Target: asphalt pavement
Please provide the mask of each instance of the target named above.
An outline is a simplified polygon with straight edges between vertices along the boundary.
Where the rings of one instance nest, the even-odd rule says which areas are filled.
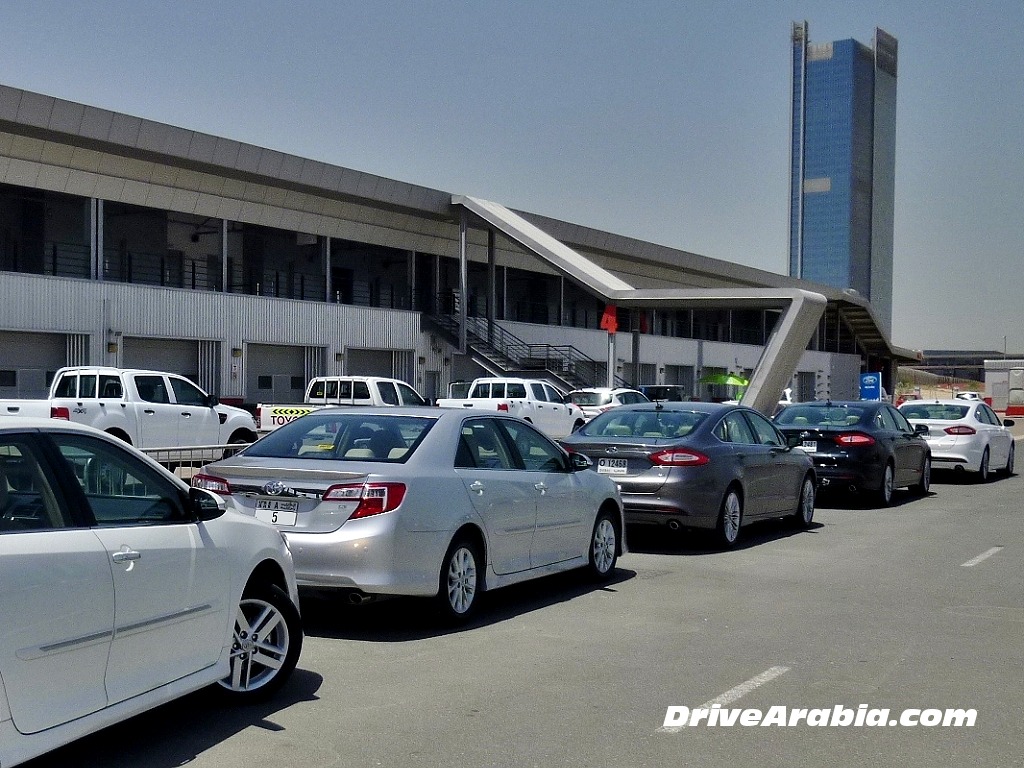
[[[1024,673],[1023,476],[1000,479],[981,485],[938,474],[931,493],[922,499],[900,490],[893,508],[882,509],[823,498],[808,532],[773,522],[746,528],[736,551],[718,553],[697,538],[631,531],[632,552],[621,559],[614,581],[597,587],[578,574],[565,574],[491,593],[479,617],[465,629],[447,628],[422,602],[401,599],[358,608],[319,598],[303,600],[307,640],[294,678],[278,697],[263,705],[231,710],[207,694],[195,695],[82,740],[29,766],[132,768],[291,766],[595,766],[807,767],[814,766],[1024,766]],[[734,709],[888,709],[883,726],[698,726],[665,730],[667,708],[717,704]],[[976,709],[974,727],[888,726],[888,721],[908,710]]]

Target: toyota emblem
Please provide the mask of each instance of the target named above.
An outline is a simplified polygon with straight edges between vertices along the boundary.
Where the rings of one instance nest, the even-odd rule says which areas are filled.
[[[286,485],[279,481],[272,481],[265,484],[262,489],[266,495],[278,496],[282,494],[288,489]]]

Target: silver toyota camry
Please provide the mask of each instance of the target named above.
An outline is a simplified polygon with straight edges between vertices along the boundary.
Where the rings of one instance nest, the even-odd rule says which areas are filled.
[[[192,483],[222,496],[230,506],[281,528],[290,544],[299,586],[343,590],[356,602],[378,595],[436,596],[443,610],[454,619],[469,616],[482,592],[559,571],[583,567],[599,579],[610,577],[618,556],[626,551],[621,501],[614,481],[591,470],[587,457],[571,455],[525,421],[497,414],[468,413],[454,409],[393,408],[325,408],[281,427],[233,457],[205,466]]]

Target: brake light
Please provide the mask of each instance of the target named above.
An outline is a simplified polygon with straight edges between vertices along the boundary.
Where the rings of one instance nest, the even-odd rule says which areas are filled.
[[[50,417],[56,419],[70,420],[70,411],[68,407],[61,407],[51,406],[50,411]]]
[[[348,519],[363,518],[392,511],[400,506],[406,493],[406,485],[402,483],[369,483],[334,485],[327,489],[323,496],[322,501],[358,501],[357,506]]]
[[[675,448],[669,448],[650,454],[649,459],[653,464],[661,466],[701,466],[709,463],[709,457],[704,454],[694,450]]]
[[[256,424],[260,427],[262,427],[262,408],[258,406],[257,407],[254,412]]]
[[[509,404],[506,402],[499,402],[497,405],[497,411],[502,412],[509,412]]]
[[[841,446],[869,446],[875,444],[875,439],[869,435],[856,432],[852,433],[839,435],[835,437],[835,442]]]
[[[951,426],[944,429],[944,433],[951,435],[969,435],[976,434],[976,430],[970,426],[964,425],[959,425],[955,426]]]
[[[220,495],[231,495],[230,483],[225,479],[200,473],[196,473],[192,478],[191,485]]]

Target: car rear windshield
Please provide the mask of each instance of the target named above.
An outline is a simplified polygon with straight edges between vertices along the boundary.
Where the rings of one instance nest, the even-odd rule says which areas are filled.
[[[599,406],[607,404],[611,402],[612,398],[610,393],[594,392],[577,391],[570,393],[570,400],[579,407]]]
[[[649,399],[654,400],[680,401],[684,401],[684,393],[682,388],[674,386],[648,386],[643,388],[643,392]]]
[[[576,433],[592,437],[619,437],[668,438],[685,437],[707,418],[707,414],[702,412],[659,410],[627,411],[617,409],[600,414]]]
[[[932,420],[943,420],[954,421],[962,419],[968,414],[971,406],[963,406],[933,403],[929,404],[916,402],[909,405],[904,405],[899,409],[907,419]]]
[[[775,418],[775,422],[782,427],[790,426],[797,427],[825,427],[830,428],[856,425],[861,422],[868,410],[864,407],[841,405],[797,405],[786,406]]]
[[[410,458],[437,419],[424,417],[357,414],[333,410],[326,412],[315,412],[282,426],[261,439],[243,452],[247,457],[294,458],[316,460],[364,461],[397,463],[403,463]]]

